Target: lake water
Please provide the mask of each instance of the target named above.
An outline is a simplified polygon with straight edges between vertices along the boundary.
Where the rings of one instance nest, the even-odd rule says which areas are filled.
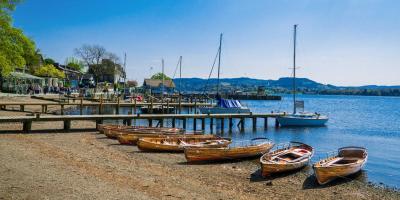
[[[252,123],[250,120],[246,121],[246,128],[244,132],[240,132],[238,128],[234,125],[232,132],[228,132],[228,128],[226,127],[224,133],[219,133],[220,127],[219,121],[211,132],[208,125],[206,131],[220,134],[228,137],[232,137],[234,141],[239,141],[262,136],[270,139],[277,144],[292,141],[301,141],[314,147],[316,151],[312,160],[315,161],[326,156],[326,152],[335,151],[339,148],[345,146],[362,146],[368,149],[369,156],[368,161],[362,176],[363,181],[371,181],[375,183],[383,183],[392,187],[400,188],[400,98],[396,97],[380,97],[346,96],[304,95],[299,95],[298,98],[305,101],[305,110],[312,112],[317,112],[328,115],[330,118],[326,127],[300,128],[274,128],[274,123],[273,119],[270,120],[268,130],[264,129],[263,120],[258,121],[256,132],[252,130]],[[255,113],[262,113],[274,111],[285,111],[290,112],[292,108],[291,96],[284,96],[283,101],[241,101],[245,104]],[[190,119],[187,124],[187,129],[192,129],[193,122]],[[147,125],[147,121],[137,120],[136,124]],[[97,112],[89,108],[84,112],[89,113],[93,113]],[[112,109],[108,108],[105,112],[112,113]],[[122,113],[128,113],[128,109],[123,109]],[[171,122],[166,121],[165,126],[169,126]],[[201,125],[199,120],[198,124],[198,131]],[[228,126],[227,120],[224,125]],[[74,111],[71,113],[80,113]],[[234,121],[235,124],[239,121]]]

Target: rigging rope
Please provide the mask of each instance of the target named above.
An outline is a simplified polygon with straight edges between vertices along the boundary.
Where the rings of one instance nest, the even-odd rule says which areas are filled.
[[[178,63],[177,63],[173,76],[172,80],[173,79],[175,78],[178,67],[179,67],[180,59],[178,59]]]
[[[204,95],[209,98],[208,94],[207,96],[206,94],[206,90],[208,86],[210,78],[212,74],[213,70],[215,66],[216,61],[218,57],[219,53],[221,50],[220,46],[218,49],[212,65],[212,67],[210,72],[205,86],[203,91],[203,95]]]

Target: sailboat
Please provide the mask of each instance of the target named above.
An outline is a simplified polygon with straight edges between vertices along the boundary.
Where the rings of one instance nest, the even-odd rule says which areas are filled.
[[[240,103],[240,101],[232,99],[224,99],[220,96],[219,92],[220,84],[220,70],[221,60],[222,40],[222,34],[221,32],[220,36],[218,52],[218,66],[217,87],[217,91],[216,95],[217,105],[214,107],[203,107],[199,108],[200,112],[204,114],[218,114],[223,113],[250,113],[250,109],[244,106]]]
[[[286,114],[283,116],[277,118],[278,122],[279,122],[280,126],[324,126],[328,120],[329,119],[327,116],[319,114],[320,113],[315,113],[297,112],[296,108],[300,104],[303,108],[304,106],[304,102],[302,101],[296,101],[296,43],[297,25],[294,25],[294,41],[293,62],[293,113],[291,114]]]

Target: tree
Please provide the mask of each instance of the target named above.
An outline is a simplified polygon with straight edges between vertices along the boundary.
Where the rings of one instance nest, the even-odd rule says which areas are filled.
[[[102,60],[107,58],[109,57],[111,53],[107,52],[105,48],[99,45],[93,45],[83,44],[82,47],[74,49],[75,55],[81,58],[85,65],[89,68],[88,71],[94,75],[97,84],[99,78],[103,73],[105,68],[106,67],[101,64]],[[114,54],[112,54],[113,60],[120,59]]]
[[[78,71],[82,71],[84,66],[84,63],[78,59],[77,59],[73,57],[68,57],[70,58],[67,58],[65,62],[66,66],[68,66],[68,67]]]
[[[11,23],[12,19],[11,16],[11,12],[14,11],[16,6],[21,0],[1,0],[0,3],[0,21],[4,21],[10,23]]]
[[[130,87],[137,87],[138,84],[136,80],[128,80],[127,82],[127,86]]]
[[[0,72],[3,76],[7,76],[11,72],[17,67],[24,67],[27,62],[26,60],[31,57],[35,54],[35,46],[32,40],[31,40],[23,34],[22,30],[12,27],[12,21],[11,14],[15,9],[16,5],[21,1],[17,0],[1,0],[0,3]]]
[[[151,75],[151,79],[162,80],[164,76],[164,80],[171,80],[171,78],[160,72],[161,73],[157,73],[152,76]]]
[[[105,48],[99,45],[91,45],[85,44],[81,46],[83,47],[77,48],[75,48],[74,51],[75,55],[81,58],[84,63],[88,66],[96,64],[96,65],[100,64],[101,60],[105,58],[106,58],[107,52]]]
[[[98,82],[99,77],[105,74],[110,74],[115,73],[116,70],[120,71],[124,74],[125,73],[121,67],[120,59],[115,53],[107,52],[105,48],[99,45],[88,45],[86,44],[81,47],[74,49],[75,55],[79,57],[82,61],[84,65],[88,66],[88,72],[94,75],[96,82]],[[71,67],[78,67],[74,64],[71,64]]]
[[[45,77],[63,78],[65,78],[65,74],[64,72],[59,70],[51,64],[45,64],[37,69],[34,74],[38,76]]]
[[[106,57],[106,58],[110,60],[114,63],[117,64],[121,64],[120,59],[116,54],[109,52],[107,52]]]
[[[54,65],[56,63],[53,59],[49,58],[45,58],[47,59],[44,59],[44,64],[49,64]]]
[[[44,63],[44,60],[42,55],[40,51],[40,49],[36,49],[36,50],[33,55],[28,56],[25,58],[26,62],[26,66],[27,66],[28,73],[33,74],[37,69],[38,68]]]
[[[99,64],[94,64],[89,66],[89,68],[88,72],[94,75],[97,83],[99,79],[99,78],[103,76],[104,75],[119,74],[119,72],[124,73],[122,68],[120,64],[115,63],[111,60],[109,59],[103,59],[101,63]]]

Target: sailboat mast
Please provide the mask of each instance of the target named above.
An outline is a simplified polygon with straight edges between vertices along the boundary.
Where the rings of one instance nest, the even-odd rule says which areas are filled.
[[[162,59],[162,84],[161,99],[163,103],[164,98],[163,100],[164,96],[164,59]]]
[[[222,41],[222,36],[223,36],[221,32],[220,37],[219,45],[218,56],[218,74],[217,78],[218,76],[217,81],[217,96],[219,95],[220,83],[220,71],[221,57]]]
[[[180,56],[179,65],[180,76],[178,77],[180,77],[179,82],[179,86],[180,90],[179,88],[179,94],[181,94],[182,84],[181,85],[182,81],[182,75],[181,77],[182,73],[182,56]]]
[[[294,44],[293,55],[293,112],[295,115],[296,111],[296,40],[297,28],[297,24],[295,24],[294,27],[294,36],[293,34],[294,39],[293,44]]]
[[[124,72],[124,89],[123,93],[125,93],[126,87],[126,75],[127,77],[126,70],[126,53],[124,53],[124,65],[123,63],[124,66],[124,70],[123,68]]]

